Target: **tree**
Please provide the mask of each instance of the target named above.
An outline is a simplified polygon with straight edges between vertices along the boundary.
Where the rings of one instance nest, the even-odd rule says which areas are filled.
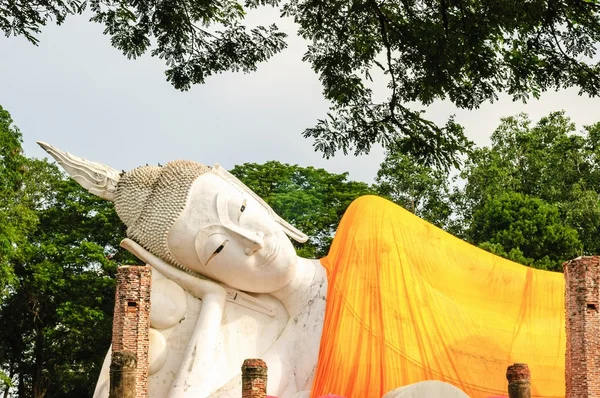
[[[449,226],[452,209],[450,198],[449,176],[446,170],[419,164],[413,157],[391,149],[386,152],[386,156],[377,174],[376,180],[378,194],[390,198],[392,201],[437,226],[443,228]]]
[[[374,189],[364,183],[347,180],[347,173],[339,174],[330,173],[322,169],[316,169],[312,167],[300,167],[296,165],[283,164],[276,161],[271,161],[264,164],[248,163],[236,166],[230,171],[262,198],[282,217],[308,235],[310,240],[304,244],[295,244],[297,252],[300,256],[311,258],[318,258],[326,255],[339,222],[345,211],[352,201],[361,196],[374,193]]]
[[[15,246],[23,241],[27,230],[33,227],[36,221],[35,216],[19,199],[24,169],[25,158],[22,154],[21,141],[21,132],[13,125],[13,121],[9,113],[0,106],[0,301],[7,292],[7,288],[14,282],[14,276],[10,262],[15,252]]]
[[[523,255],[519,261],[544,268],[559,269],[561,261],[577,253],[588,255],[600,253],[600,243],[596,238],[600,230],[600,198],[598,189],[600,181],[600,123],[585,127],[581,133],[576,133],[574,124],[561,112],[554,112],[533,125],[525,114],[503,119],[500,125],[492,135],[490,148],[476,148],[469,157],[461,174],[465,184],[453,194],[457,222],[462,224],[462,235],[470,242],[509,256],[512,249],[519,249]],[[576,233],[578,244],[575,239],[571,229]],[[502,246],[493,248],[489,244]],[[552,264],[543,259],[547,257]]]
[[[561,263],[575,257],[581,252],[582,244],[575,229],[564,224],[560,216],[558,207],[537,198],[533,198],[523,194],[512,192],[508,192],[492,198],[485,202],[484,206],[476,211],[469,232],[471,240],[479,242],[480,247],[506,258],[538,268],[556,271],[562,271]]]
[[[233,0],[184,0],[173,2],[150,0],[127,1],[123,0],[37,0],[0,3],[0,28],[7,34],[22,34],[34,42],[40,27],[53,17],[60,24],[68,15],[79,13],[89,4],[95,22],[102,23],[114,46],[130,57],[137,57],[149,50],[155,40],[151,54],[166,59],[168,80],[177,88],[186,89],[213,74],[229,70],[251,71],[285,47],[284,36],[274,25],[246,30],[241,23],[247,10],[266,5],[279,6],[283,16],[290,17],[299,25],[298,34],[311,43],[303,58],[319,74],[325,97],[332,103],[329,114],[303,133],[314,140],[315,148],[328,157],[339,151],[367,154],[374,143],[395,144],[418,161],[443,167],[456,166],[469,144],[460,127],[451,119],[442,127],[426,119],[410,103],[427,106],[436,100],[447,99],[460,108],[473,109],[485,102],[497,100],[500,93],[507,93],[517,100],[536,98],[544,91],[576,86],[582,94],[597,96],[600,88],[600,64],[593,62],[600,36],[600,5],[597,0],[555,0],[514,3],[504,0],[412,0],[392,1],[356,0],[349,2],[322,0],[246,0],[243,5]],[[372,87],[378,76],[387,81],[388,95],[385,101],[375,101]]]
[[[80,14],[89,6],[92,13],[91,21],[104,24],[104,34],[111,36],[111,44],[129,58],[137,58],[151,49],[151,55],[164,59],[168,67],[166,74],[167,80],[179,89],[188,90],[192,84],[203,83],[208,76],[227,71],[255,71],[258,63],[266,60],[286,47],[284,40],[285,36],[275,25],[254,27],[248,31],[241,23],[247,11],[262,5],[275,5],[277,0],[246,0],[245,7],[233,0],[190,0],[170,1],[148,0],[131,1],[127,0],[33,0],[29,1],[0,1],[0,29],[7,35],[22,35],[35,44],[39,43],[36,36],[51,19],[61,25],[69,15]]]
[[[116,214],[111,203],[89,194],[74,181],[65,177],[56,166],[40,160],[26,159],[20,197],[20,201],[35,213],[38,223],[26,233],[26,239],[17,244],[10,263],[17,282],[0,305],[0,368],[7,372],[14,385],[12,392],[20,398],[80,397],[91,396],[110,340],[114,299],[114,274],[118,263],[128,261],[131,257],[117,247],[126,230]]]
[[[467,141],[451,118],[445,127],[436,126],[406,104],[413,102],[429,105],[435,100],[448,99],[460,108],[474,109],[486,101],[495,101],[500,93],[506,92],[516,100],[526,100],[552,88],[578,87],[582,94],[597,96],[600,88],[600,66],[592,61],[600,35],[600,5],[597,1],[559,0],[528,2],[515,2],[487,0],[372,1],[333,2],[326,0],[291,0],[283,7],[285,15],[292,16],[300,26],[300,34],[311,42],[304,59],[310,62],[322,81],[325,95],[332,103],[329,115],[304,135],[316,138],[316,146],[328,155],[340,148],[345,151],[352,146],[358,154],[368,151],[372,142],[385,144],[400,141],[407,153],[414,153],[424,161],[447,165],[457,163]],[[375,102],[372,88],[366,83],[377,73],[384,74],[389,94],[386,101]]]
[[[16,252],[15,247],[24,241],[26,231],[32,227],[36,220],[31,211],[22,205],[18,199],[19,193],[22,183],[22,176],[25,158],[21,154],[22,150],[21,146],[22,140],[18,128],[13,125],[13,121],[9,113],[0,106],[0,306],[16,281],[11,262]],[[8,388],[12,385],[10,375],[5,374],[0,367],[0,387]],[[3,351],[0,347],[0,359],[3,355]]]

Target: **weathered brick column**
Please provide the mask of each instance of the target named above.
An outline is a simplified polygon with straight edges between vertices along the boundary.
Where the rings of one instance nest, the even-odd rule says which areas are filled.
[[[600,398],[600,319],[598,311],[599,302],[600,264],[600,257],[581,257],[564,263],[566,320],[566,361],[565,366],[566,398]]]
[[[508,393],[510,398],[531,398],[530,375],[530,371],[527,364],[520,363],[516,363],[507,367],[506,376],[508,383]]]
[[[267,380],[267,367],[264,361],[260,359],[246,359],[242,366],[242,398],[266,398]]]
[[[151,269],[147,266],[122,266],[117,270],[115,304],[112,337],[112,351],[110,371],[110,398],[146,398],[148,394],[148,369],[149,325],[151,281]]]

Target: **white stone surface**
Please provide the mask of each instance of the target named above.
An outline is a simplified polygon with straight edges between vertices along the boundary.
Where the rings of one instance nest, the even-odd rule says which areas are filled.
[[[152,375],[159,371],[164,365],[166,361],[168,356],[168,352],[167,343],[164,335],[157,330],[150,327],[149,334],[149,375]]]
[[[469,398],[468,395],[458,388],[450,384],[439,381],[430,380],[432,381],[425,381],[398,388],[385,394],[383,398]]]
[[[151,300],[150,327],[157,329],[167,329],[176,325],[184,318],[187,307],[187,301],[185,291],[179,285],[172,281],[163,277],[159,278],[155,277],[158,273],[154,271],[153,276],[151,295]]]

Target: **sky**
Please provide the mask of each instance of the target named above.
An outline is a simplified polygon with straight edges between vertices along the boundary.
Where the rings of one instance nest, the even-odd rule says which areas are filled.
[[[259,67],[258,71],[250,74],[230,73],[210,77],[204,85],[197,85],[187,92],[176,91],[165,79],[163,62],[148,55],[131,61],[110,45],[110,39],[102,34],[103,26],[88,22],[88,16],[72,16],[61,26],[46,26],[39,36],[40,43],[37,48],[21,37],[0,38],[0,104],[9,111],[23,134],[25,154],[41,158],[47,155],[34,142],[41,140],[77,155],[103,163],[119,170],[127,170],[145,164],[163,164],[174,159],[190,159],[210,165],[218,163],[227,168],[247,162],[260,163],[271,160],[303,166],[314,166],[336,173],[348,172],[350,179],[372,183],[384,156],[383,150],[376,146],[369,155],[356,157],[339,154],[328,160],[312,148],[313,140],[302,138],[302,132],[327,114],[328,102],[323,98],[318,77],[301,59],[307,43],[296,36],[296,27],[290,19],[280,20],[274,10],[263,10],[250,15],[249,23],[269,24],[273,22],[289,34],[287,49]],[[504,96],[494,104],[485,103],[475,111],[460,110],[444,100],[427,107],[427,118],[442,124],[452,113],[465,128],[467,136],[480,146],[489,144],[489,137],[502,118],[526,111],[534,121],[553,111],[564,109],[578,127],[600,121],[600,117],[594,112],[600,104],[600,99],[578,96],[576,89],[546,93],[541,98],[526,105]]]

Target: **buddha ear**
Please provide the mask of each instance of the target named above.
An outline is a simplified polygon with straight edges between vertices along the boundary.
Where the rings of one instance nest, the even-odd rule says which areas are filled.
[[[303,243],[308,240],[308,236],[293,226],[278,215],[274,211],[267,203],[237,178],[219,165],[220,164],[215,164],[211,171],[215,174],[227,181],[237,186],[257,201],[282,228],[287,235],[298,242]]]

